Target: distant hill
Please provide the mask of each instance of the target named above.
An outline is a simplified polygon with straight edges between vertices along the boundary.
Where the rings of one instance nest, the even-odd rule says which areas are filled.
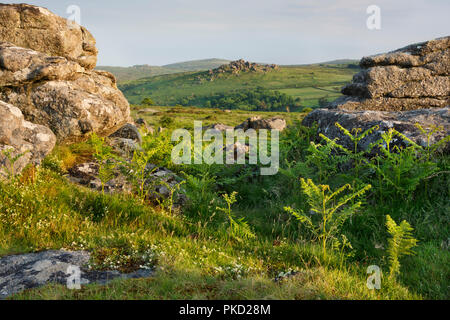
[[[158,75],[169,74],[190,71],[203,71],[216,68],[224,64],[227,64],[231,61],[220,59],[206,59],[204,60],[199,60],[189,61],[165,65],[163,66],[139,65],[128,67],[102,66],[97,66],[96,69],[110,72],[116,76],[118,82],[120,83]]]
[[[315,65],[291,66],[281,66],[269,72],[262,72],[218,73],[216,77],[211,77],[211,71],[194,71],[153,76],[120,84],[119,86],[131,104],[139,104],[144,98],[149,97],[158,105],[188,105],[204,107],[212,106],[226,108],[237,108],[244,109],[262,103],[261,96],[270,94],[263,90],[277,91],[293,98],[304,107],[315,107],[325,100],[329,101],[341,96],[340,90],[343,85],[351,81],[354,74],[359,71],[358,66],[353,64],[313,64]],[[260,92],[253,102],[248,103],[248,98],[255,89]],[[243,103],[240,96],[246,96]],[[284,97],[278,100],[283,101]]]
[[[172,69],[182,71],[201,71],[218,68],[219,67],[225,64],[231,63],[230,62],[230,60],[218,59],[214,58],[212,59],[197,60],[164,65],[163,68],[165,68]]]
[[[134,65],[136,66],[126,67],[100,66],[97,66],[96,69],[100,70],[104,70],[110,72],[116,76],[118,83],[123,82],[135,80],[142,78],[165,74],[175,73],[180,71],[172,69],[162,67],[158,66],[142,65]]]
[[[354,64],[358,65],[359,64],[359,60],[351,59],[339,59],[335,60],[318,63],[316,64],[334,65]]]
[[[312,65],[330,65],[328,66],[335,65],[341,66],[344,65],[352,65],[359,66],[359,60],[353,59],[335,59],[337,60],[326,61],[317,63],[309,64],[300,64],[288,65],[284,65],[284,67],[294,67]]]
[[[211,70],[230,63],[230,60],[211,58],[213,59],[208,59],[188,61],[164,65],[163,66],[141,65],[137,65],[129,67],[105,66],[97,66],[96,69],[110,72],[116,76],[118,82],[122,83],[149,77],[168,74],[180,73],[184,72],[203,71]],[[336,65],[348,65],[354,68],[358,68],[359,60],[345,59],[339,59],[341,60],[336,60],[313,64],[316,65],[327,65],[331,66]],[[283,67],[293,67],[306,66],[308,65],[286,65]]]

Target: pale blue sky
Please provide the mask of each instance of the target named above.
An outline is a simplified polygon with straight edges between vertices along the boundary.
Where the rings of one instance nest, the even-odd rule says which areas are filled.
[[[87,27],[95,36],[99,50],[99,65],[129,66],[139,64],[160,65],[189,60],[211,58],[238,59],[243,58],[251,61],[283,64],[303,64],[345,58],[356,58],[398,48],[408,44],[450,35],[450,0],[218,0],[61,0],[31,1],[27,3],[43,6],[62,16],[67,17],[66,8],[70,5],[78,5],[81,10],[81,24]],[[381,30],[371,31],[366,28],[366,8],[373,3],[381,8]],[[17,1],[1,1],[12,4]]]

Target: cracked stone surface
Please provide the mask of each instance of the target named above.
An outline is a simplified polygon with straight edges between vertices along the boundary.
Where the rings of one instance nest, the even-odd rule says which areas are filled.
[[[102,284],[106,284],[114,279],[146,278],[153,275],[153,270],[141,269],[132,273],[124,274],[117,271],[97,271],[87,270],[86,265],[90,259],[90,254],[86,251],[75,251],[55,250],[35,253],[24,254],[7,256],[0,259],[0,299],[4,299],[12,295],[20,292],[24,290],[43,286],[49,283],[57,283],[65,285],[68,283],[68,279],[72,274],[70,270],[77,266],[80,270],[80,284],[83,285],[91,283]]]

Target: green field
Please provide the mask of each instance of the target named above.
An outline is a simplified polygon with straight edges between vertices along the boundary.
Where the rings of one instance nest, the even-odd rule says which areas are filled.
[[[309,87],[301,88],[294,88],[282,89],[278,91],[285,93],[295,98],[300,97],[302,100],[304,105],[308,107],[314,107],[319,104],[318,100],[323,97],[325,97],[329,100],[333,100],[341,96],[340,89],[342,87],[334,85],[334,86]]]
[[[131,104],[139,104],[145,97],[151,97],[156,104],[173,106],[178,104],[189,105],[189,101],[200,101],[198,106],[203,107],[202,103],[215,94],[225,94],[247,90],[253,90],[257,88],[280,91],[296,98],[300,98],[302,107],[316,107],[320,98],[334,99],[340,95],[340,88],[351,80],[352,76],[360,70],[353,64],[331,65],[323,64],[319,65],[312,65],[281,67],[277,70],[265,73],[247,72],[235,75],[231,74],[221,74],[211,82],[207,72],[189,72],[156,76],[123,83],[119,86]]]
[[[220,123],[231,126],[235,126],[242,123],[245,120],[253,116],[260,116],[264,118],[275,116],[280,116],[285,119],[289,123],[302,119],[305,115],[304,113],[294,112],[290,113],[282,112],[251,112],[240,110],[234,110],[229,113],[219,109],[187,107],[170,107],[152,106],[151,109],[157,112],[152,113],[144,112],[146,108],[142,106],[133,106],[131,114],[134,119],[141,118],[145,119],[149,125],[155,128],[161,127],[165,127],[165,124],[161,122],[164,117],[168,116],[173,119],[173,124],[178,128],[192,129],[193,127],[194,121],[202,121],[202,126],[207,126],[213,124]]]

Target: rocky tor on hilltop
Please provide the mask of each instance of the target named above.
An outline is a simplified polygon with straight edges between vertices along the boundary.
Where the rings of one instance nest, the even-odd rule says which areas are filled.
[[[279,69],[279,66],[274,64],[267,64],[269,65],[254,63],[241,59],[239,60],[233,61],[228,64],[223,65],[215,69],[209,70],[208,74],[210,77],[210,81],[213,81],[218,75],[225,74],[230,74],[237,75],[241,73],[248,72],[257,72],[264,73]]]

